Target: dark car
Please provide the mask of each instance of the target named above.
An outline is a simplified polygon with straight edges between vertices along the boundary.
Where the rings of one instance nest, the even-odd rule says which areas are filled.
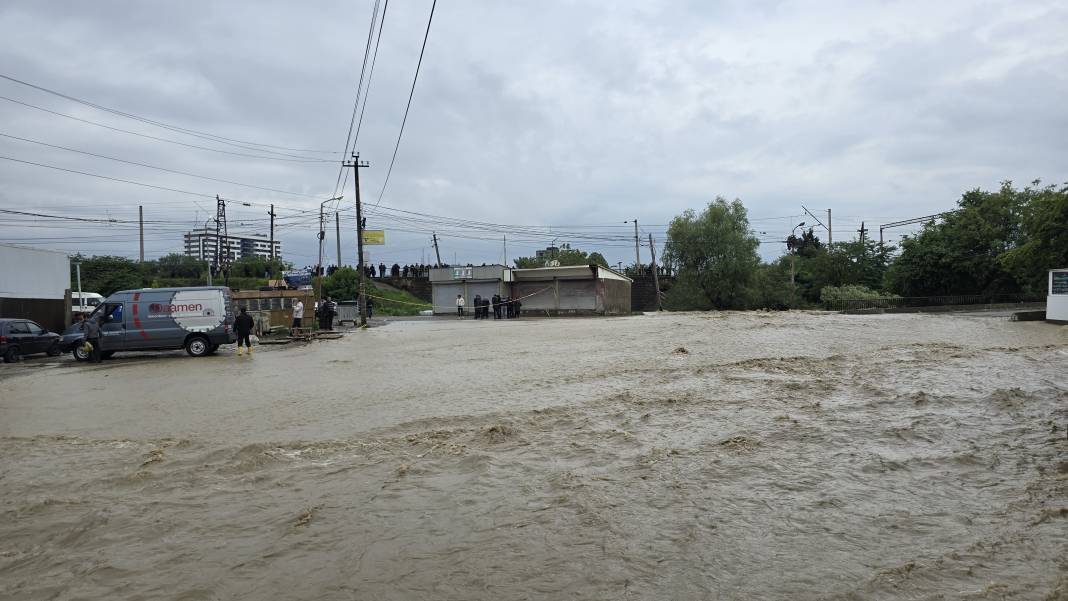
[[[0,355],[6,363],[16,362],[23,356],[39,353],[45,353],[51,356],[56,356],[62,353],[59,335],[48,331],[35,322],[27,319],[9,318],[0,318]]]

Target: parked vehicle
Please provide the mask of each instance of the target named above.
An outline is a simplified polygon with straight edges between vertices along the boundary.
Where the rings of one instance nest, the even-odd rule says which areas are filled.
[[[6,364],[18,361],[23,356],[39,353],[45,353],[52,357],[61,354],[60,337],[57,333],[50,332],[35,322],[27,319],[8,318],[0,320],[0,356]]]
[[[232,328],[234,320],[231,292],[227,287],[191,287],[187,288],[163,288],[120,291],[106,298],[88,317],[100,321],[102,354],[106,357],[120,351],[140,351],[185,349],[189,355],[197,357],[213,354],[221,345],[236,342],[236,337]],[[80,324],[75,323],[64,332],[61,349],[71,351],[77,360],[83,361],[89,358],[83,347],[84,336]]]
[[[76,316],[80,313],[89,314],[104,300],[103,296],[99,294],[91,292],[71,292],[71,301],[72,315]]]

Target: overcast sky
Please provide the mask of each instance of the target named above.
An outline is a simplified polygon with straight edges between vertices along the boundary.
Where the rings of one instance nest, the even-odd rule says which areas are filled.
[[[1062,1],[704,2],[513,2],[441,0],[436,7],[421,73],[395,166],[380,204],[391,209],[505,225],[466,227],[395,211],[371,210],[367,227],[386,229],[387,246],[369,248],[374,263],[432,261],[431,230],[440,233],[443,261],[500,262],[507,234],[509,259],[559,240],[625,263],[634,261],[632,218],[661,245],[669,219],[688,208],[699,209],[718,195],[744,201],[768,259],[782,252],[781,240],[802,220],[801,204],[818,213],[832,208],[835,240],[854,238],[861,221],[878,236],[878,224],[948,210],[965,189],[996,187],[1001,180],[1062,182],[1068,179],[1068,4]],[[334,193],[364,55],[373,2],[7,2],[0,5],[0,74],[163,123],[261,145],[332,152],[277,151],[328,162],[281,161],[262,146],[238,148],[120,116],[0,79],[0,134],[290,193],[193,178],[0,136],[0,156],[192,192],[203,198],[0,159],[0,208],[57,215],[135,220],[139,203],[145,210],[149,259],[181,250],[181,232],[214,215],[216,193],[228,199],[231,231],[266,232],[266,204],[276,204],[284,257],[301,266],[316,263],[317,207]],[[430,0],[395,0],[388,7],[357,149],[372,166],[360,171],[364,203],[378,201],[406,104],[431,6]],[[87,253],[137,256],[136,229],[127,224],[69,224],[0,214],[0,240]],[[355,260],[351,179],[340,205],[344,262]],[[238,156],[149,139],[62,117],[8,99],[116,128],[187,144],[258,156]],[[331,220],[324,263],[337,261]]]

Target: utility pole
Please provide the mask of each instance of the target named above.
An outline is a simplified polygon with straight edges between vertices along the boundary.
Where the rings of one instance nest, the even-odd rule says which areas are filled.
[[[638,219],[633,219],[635,233],[634,238],[635,242],[636,262],[636,273],[640,268],[639,236],[638,229]]]
[[[142,263],[144,262],[144,231],[143,210],[143,206],[139,204],[139,244],[140,248],[139,257],[139,262]]]
[[[649,240],[651,256],[651,266],[653,275],[654,285],[656,292],[656,304],[658,312],[662,309],[659,284],[658,275],[658,269],[656,260],[655,247],[651,232],[649,235]]]
[[[216,263],[217,267],[223,271],[225,285],[229,286],[229,250],[228,229],[225,212],[225,200],[217,195],[216,240],[217,247],[216,250],[217,259]]]
[[[359,292],[358,303],[360,315],[360,326],[365,327],[367,323],[366,273],[364,263],[363,241],[364,221],[362,210],[359,174],[359,169],[370,167],[369,163],[365,161],[360,161],[358,153],[351,153],[353,161],[347,161],[342,165],[353,168],[354,178],[356,214],[357,222],[357,247],[358,255],[357,268],[359,275]]]
[[[503,264],[506,268],[508,263],[507,254],[507,242],[506,235],[504,235],[503,238],[503,242],[504,262]]]
[[[337,265],[340,269],[342,262],[340,230],[339,212],[335,212],[336,243],[337,257]]]
[[[827,209],[827,221],[828,243],[829,247],[833,242],[832,234],[831,209]]]
[[[320,205],[318,238],[319,242],[318,257],[315,277],[320,281],[320,299],[321,297],[321,280],[322,272],[323,250],[323,245],[325,237],[324,224],[324,204]]]
[[[436,238],[436,233],[433,233],[433,243],[435,251],[437,262],[437,267],[440,267],[442,265],[437,236]]]
[[[276,259],[274,236],[275,222],[275,215],[274,206],[275,205],[271,204],[269,213],[270,221],[270,258],[272,262]]]
[[[82,263],[80,262],[75,262],[77,278],[77,284],[79,299],[80,312],[84,315],[85,311],[85,301],[84,297],[82,293],[81,278],[80,268]]]
[[[862,221],[861,227],[858,231],[860,236],[860,240],[861,244],[863,244],[865,239],[866,234],[868,230],[865,228],[864,221]]]

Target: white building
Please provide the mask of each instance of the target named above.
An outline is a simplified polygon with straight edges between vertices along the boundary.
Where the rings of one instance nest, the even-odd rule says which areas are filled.
[[[217,237],[214,229],[207,228],[186,233],[184,237],[184,255],[195,257],[203,261],[214,262],[216,254],[216,243],[218,238],[222,239],[224,252],[228,254],[231,261],[247,257],[259,256],[265,258],[271,258],[271,242],[269,237],[261,235],[231,236],[221,236]],[[275,259],[281,259],[281,241],[274,240],[274,255]]]
[[[1056,323],[1068,324],[1068,269],[1055,269],[1049,271],[1048,290],[1046,313],[1047,320]]]
[[[8,318],[21,318],[30,319],[53,331],[62,331],[70,318],[71,271],[70,262],[66,253],[11,245],[0,245],[0,316]]]

